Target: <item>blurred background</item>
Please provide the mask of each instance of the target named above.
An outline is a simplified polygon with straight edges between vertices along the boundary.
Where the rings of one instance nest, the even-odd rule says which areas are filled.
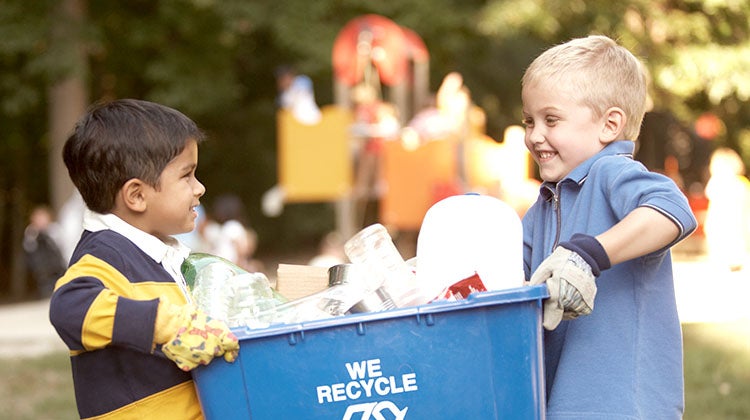
[[[81,210],[60,156],[62,146],[74,123],[92,103],[126,97],[155,101],[176,108],[192,118],[209,136],[201,148],[197,176],[207,187],[202,213],[218,222],[239,219],[247,229],[248,268],[273,272],[278,261],[305,263],[331,243],[340,252],[341,238],[372,221],[387,224],[406,259],[412,257],[415,234],[426,206],[444,196],[473,189],[509,200],[513,186],[535,184],[533,164],[516,148],[520,109],[520,80],[526,66],[548,46],[591,34],[608,34],[643,59],[651,75],[651,109],[645,119],[636,157],[652,170],[670,175],[684,190],[702,226],[675,250],[675,279],[685,334],[687,418],[748,418],[750,376],[750,315],[745,302],[749,287],[746,252],[736,260],[707,263],[704,229],[711,156],[717,149],[730,158],[723,167],[741,168],[750,162],[750,2],[738,0],[637,0],[610,2],[543,0],[406,0],[393,1],[335,0],[140,0],[116,1],[56,0],[3,0],[0,5],[0,298],[3,329],[0,344],[8,348],[0,375],[4,378],[0,401],[13,418],[76,418],[67,353],[47,322],[47,288],[62,267],[54,265],[69,252],[64,245],[55,251],[39,232]],[[404,135],[384,146],[387,163],[376,164],[391,185],[369,184],[364,192],[357,190],[365,164],[354,155],[324,148],[335,139],[346,150],[356,117],[355,105],[374,92],[375,98],[394,105],[399,127],[407,127],[429,101],[454,80],[457,74],[469,127],[458,139],[461,150]],[[335,130],[312,133],[280,110],[280,78],[283,68],[294,68],[314,89],[315,101]],[[733,221],[724,231],[737,234],[750,213],[738,201],[739,193],[724,192]],[[721,239],[723,256],[748,245]],[[523,214],[527,190],[516,191],[514,207]],[[304,139],[323,139],[321,148],[303,149]],[[388,60],[396,51],[406,57],[404,66]],[[506,156],[482,162],[502,149]],[[327,110],[328,106],[342,107],[346,113]],[[399,36],[382,40],[382,31]],[[439,173],[449,173],[447,180],[436,180]],[[40,340],[44,351],[31,351]],[[520,159],[506,157],[513,149]]]
[[[698,212],[705,208],[702,192],[707,180],[710,151],[723,146],[737,151],[745,163],[750,159],[750,42],[748,16],[750,5],[745,1],[655,0],[604,2],[540,0],[402,0],[394,3],[357,0],[214,1],[210,0],[108,1],[64,0],[4,0],[0,6],[0,250],[0,298],[17,301],[38,293],[24,261],[23,236],[33,210],[46,205],[54,221],[76,197],[60,157],[61,147],[75,122],[93,102],[129,97],[157,101],[182,111],[207,132],[209,140],[201,146],[198,175],[208,191],[201,202],[210,210],[218,197],[231,194],[243,202],[242,218],[254,234],[256,259],[317,248],[325,234],[341,228],[335,199],[287,200],[275,215],[261,207],[281,181],[277,77],[280,66],[290,66],[311,79],[317,105],[349,104],[356,80],[350,82],[340,60],[356,60],[356,49],[335,56],[334,49],[348,23],[365,15],[380,15],[417,37],[420,50],[397,83],[388,80],[382,67],[375,83],[381,97],[400,106],[402,124],[418,111],[418,105],[403,106],[404,91],[415,105],[418,94],[430,98],[450,73],[460,74],[473,106],[481,112],[481,138],[502,145],[509,127],[520,123],[520,79],[526,66],[548,46],[593,33],[611,35],[644,60],[652,77],[652,109],[646,117],[636,157],[651,169],[667,173],[682,185]],[[382,213],[357,218],[351,225],[355,229],[367,221],[382,221]],[[414,230],[413,222],[400,228],[406,236]]]

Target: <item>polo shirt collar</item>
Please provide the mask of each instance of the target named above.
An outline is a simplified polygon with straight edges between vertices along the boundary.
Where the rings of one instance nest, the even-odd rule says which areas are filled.
[[[183,259],[189,257],[190,249],[176,239],[170,237],[171,241],[168,243],[131,225],[112,213],[104,214],[99,213],[86,209],[83,218],[83,229],[93,232],[109,229],[124,236],[158,263],[162,263],[167,258],[175,255]]]
[[[633,158],[635,147],[635,142],[628,140],[619,140],[611,143],[595,155],[585,161],[575,168],[559,182],[574,182],[580,185],[584,183],[589,173],[591,168],[596,161],[602,157],[619,155],[626,156]],[[548,200],[552,199],[557,183],[548,182],[544,181],[540,188],[540,192],[544,199]]]

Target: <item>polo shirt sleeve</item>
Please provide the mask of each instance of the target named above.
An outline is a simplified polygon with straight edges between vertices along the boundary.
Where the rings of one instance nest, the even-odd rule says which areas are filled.
[[[96,350],[110,346],[125,347],[144,352],[150,352],[152,348],[154,326],[159,299],[145,300],[128,299],[130,285],[126,278],[109,264],[91,255],[85,255],[68,269],[66,273],[57,283],[55,292],[50,302],[50,320],[60,336],[72,352]]]
[[[665,248],[668,248],[690,235],[697,227],[697,221],[684,194],[670,178],[661,174],[649,171],[642,164],[634,165],[623,165],[619,171],[610,172],[606,184],[613,210],[620,220],[637,207],[649,207],[659,212],[672,221],[679,229],[679,236]]]

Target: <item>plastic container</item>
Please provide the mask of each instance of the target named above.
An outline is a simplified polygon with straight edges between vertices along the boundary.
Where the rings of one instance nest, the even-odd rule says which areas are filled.
[[[467,299],[374,313],[352,315],[329,320],[273,327],[261,330],[239,329],[233,330],[240,340],[240,355],[232,365],[219,358],[193,371],[200,401],[207,419],[402,419],[543,419],[545,411],[541,317],[542,300],[548,296],[546,285],[541,285],[494,292],[472,294]]]
[[[513,288],[522,286],[524,281],[523,260],[523,243],[521,219],[513,208],[495,197],[471,193],[447,197],[433,205],[426,213],[418,235],[416,254],[416,276],[419,287],[428,295],[435,295],[457,282],[470,277],[476,273],[487,290],[499,290]]]
[[[272,288],[264,273],[250,273],[224,258],[204,253],[193,253],[183,263],[181,269],[192,294],[195,304],[209,315],[225,322],[231,327],[245,326],[249,325],[257,328],[266,327],[271,324],[278,322],[275,308],[287,302],[285,298]]]
[[[425,299],[417,286],[416,276],[401,256],[387,230],[383,225],[376,223],[365,228],[356,234],[345,243],[344,250],[351,262],[362,267],[361,271],[368,277],[365,281],[369,292],[373,292],[382,286],[398,308],[428,303],[429,299]]]

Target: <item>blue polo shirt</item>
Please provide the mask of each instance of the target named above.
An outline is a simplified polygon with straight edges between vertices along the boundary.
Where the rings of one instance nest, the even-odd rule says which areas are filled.
[[[602,273],[597,280],[597,294],[592,314],[561,323],[555,331],[545,331],[545,364],[548,418],[676,419],[682,417],[684,406],[681,328],[677,312],[673,280],[670,247],[690,234],[697,225],[686,198],[669,177],[649,171],[633,158],[635,143],[630,141],[616,141],[580,165],[558,183],[543,183],[537,201],[524,216],[524,268],[527,279],[560,242],[567,240],[576,232],[595,236],[609,229],[637,207],[650,207],[672,220],[679,229],[679,236],[664,249],[616,265]]]

